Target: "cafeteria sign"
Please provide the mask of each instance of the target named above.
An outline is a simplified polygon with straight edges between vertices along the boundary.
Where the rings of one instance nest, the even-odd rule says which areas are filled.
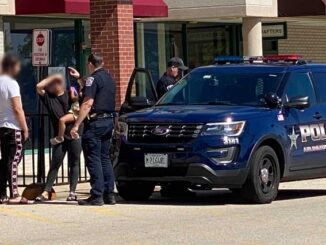
[[[287,35],[286,24],[284,23],[277,23],[273,24],[263,24],[262,29],[262,37],[264,38],[271,39],[269,38],[276,39],[285,39]]]
[[[33,32],[33,43],[32,58],[32,62],[33,66],[50,66],[51,54],[50,46],[51,42],[51,31],[48,29],[34,29]]]

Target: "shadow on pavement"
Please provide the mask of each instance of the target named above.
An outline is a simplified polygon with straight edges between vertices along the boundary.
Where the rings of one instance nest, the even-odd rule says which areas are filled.
[[[207,191],[197,192],[197,197],[177,198],[162,198],[159,192],[154,193],[149,201],[139,202],[129,202],[122,199],[118,197],[119,204],[126,205],[130,204],[149,205],[163,205],[186,206],[199,206],[222,205],[252,205],[252,204],[244,200],[237,194],[224,190],[223,191],[217,190]],[[280,190],[277,198],[274,202],[296,199],[310,198],[315,197],[322,196],[326,196],[326,190],[312,189],[287,189]]]
[[[284,189],[282,190],[280,190],[277,199],[277,201],[281,201],[294,199],[298,199],[315,197],[322,196],[326,196],[326,190],[316,189],[287,189],[289,190]]]
[[[160,205],[183,206],[202,206],[225,205],[253,205],[243,199],[242,199],[240,195],[227,190],[214,190],[212,191],[204,191],[196,192],[196,196],[192,197],[181,197],[165,198],[161,197],[160,192],[154,192],[150,200],[141,202],[136,202],[124,201],[121,197],[117,196],[118,204],[125,205]],[[280,190],[277,198],[274,202],[316,197],[321,196],[326,196],[326,190],[314,189],[284,189]],[[40,204],[63,205],[77,205],[77,202],[67,202],[64,200],[53,200],[55,201],[50,201],[38,203],[29,203],[32,204]],[[85,198],[87,193],[81,192],[80,194],[85,195],[81,199]]]

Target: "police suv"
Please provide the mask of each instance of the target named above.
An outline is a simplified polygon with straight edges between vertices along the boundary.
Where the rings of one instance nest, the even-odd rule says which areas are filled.
[[[156,185],[181,185],[194,189],[228,188],[249,200],[258,203],[271,203],[277,196],[280,181],[290,181],[326,177],[326,65],[311,64],[294,55],[290,56],[272,56],[259,59],[241,59],[221,57],[216,59],[215,65],[195,69],[181,80],[160,100],[156,103],[156,93],[149,74],[141,69],[134,73],[129,85],[125,103],[122,107],[122,112],[128,112],[145,107],[149,107],[139,111],[125,114],[120,117],[117,130],[119,150],[114,166],[119,194],[126,200],[145,200],[150,197]]]

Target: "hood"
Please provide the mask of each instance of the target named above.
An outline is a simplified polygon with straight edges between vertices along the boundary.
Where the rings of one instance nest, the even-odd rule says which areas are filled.
[[[195,105],[193,106],[159,106],[146,109],[136,112],[127,114],[122,116],[122,120],[129,122],[151,122],[172,123],[170,122],[179,123],[205,123],[225,121],[227,117],[228,118],[232,118],[232,120],[246,120],[250,118],[256,117],[260,117],[264,116],[262,113],[266,114],[272,110],[265,108],[259,107],[237,106],[227,106],[205,105]]]

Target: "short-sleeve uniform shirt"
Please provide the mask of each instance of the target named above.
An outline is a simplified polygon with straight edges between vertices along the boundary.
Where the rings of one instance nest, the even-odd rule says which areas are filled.
[[[21,98],[20,88],[16,80],[15,80],[7,75],[0,75],[0,127],[8,128],[16,130],[21,130],[20,126],[17,120],[13,110],[12,102],[12,98],[17,97]]]
[[[115,103],[116,85],[110,74],[102,67],[94,72],[91,76],[86,79],[85,86],[83,92],[84,97],[91,97],[94,101],[93,105],[91,109],[90,114],[95,113],[99,114],[102,113],[113,113],[115,110]]]
[[[156,90],[157,90],[158,97],[160,98],[169,90],[175,85],[176,81],[175,77],[169,76],[166,72],[160,79],[157,84]]]

